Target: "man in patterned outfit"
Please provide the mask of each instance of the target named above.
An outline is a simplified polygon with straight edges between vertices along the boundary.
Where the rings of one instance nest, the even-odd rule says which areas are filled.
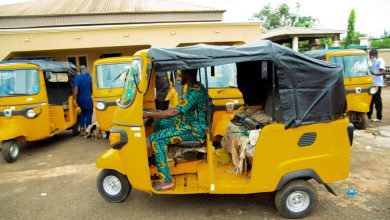
[[[179,102],[178,107],[158,112],[144,112],[144,118],[151,118],[155,119],[154,126],[155,132],[150,136],[150,140],[153,150],[154,156],[159,173],[161,177],[161,181],[153,184],[154,190],[168,190],[174,188],[174,183],[169,169],[166,149],[168,144],[175,144],[182,141],[189,141],[198,140],[203,142],[205,137],[207,124],[206,122],[207,92],[203,85],[196,80],[197,70],[195,69],[182,71],[182,85],[186,84],[188,89],[182,100]]]

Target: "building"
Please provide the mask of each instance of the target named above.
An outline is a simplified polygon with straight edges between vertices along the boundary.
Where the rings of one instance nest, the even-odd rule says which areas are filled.
[[[299,41],[308,40],[311,47],[319,46],[315,42],[317,39],[330,37],[332,40],[333,46],[339,46],[340,35],[346,33],[346,31],[342,30],[318,29],[299,27],[282,27],[270,30],[261,35],[260,39],[267,39],[280,44],[287,44],[285,43],[291,44],[292,49],[298,52]]]
[[[131,55],[138,50],[153,46],[166,47],[184,46],[199,43],[230,45],[251,42],[258,39],[263,29],[259,22],[223,22],[223,10],[166,0],[120,0],[112,1],[90,0],[80,0],[76,1],[70,0],[36,0],[29,2],[0,6],[0,60],[19,59],[48,59],[60,61],[69,61],[74,63],[78,66],[82,64],[91,67],[94,60],[106,57]]]

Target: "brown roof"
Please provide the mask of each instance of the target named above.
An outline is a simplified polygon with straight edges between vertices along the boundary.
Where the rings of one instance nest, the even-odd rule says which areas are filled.
[[[17,16],[35,16],[70,15],[101,14],[122,13],[134,13],[157,12],[188,12],[211,11],[217,11],[224,12],[224,11],[207,7],[168,0],[37,0],[33,1],[8,5],[0,6],[0,17]]]
[[[185,22],[222,21],[224,10],[215,9],[207,7],[168,0],[35,0],[29,2],[19,3],[10,5],[0,6],[0,29],[24,28],[43,27],[66,26],[94,25],[117,24],[158,23]]]

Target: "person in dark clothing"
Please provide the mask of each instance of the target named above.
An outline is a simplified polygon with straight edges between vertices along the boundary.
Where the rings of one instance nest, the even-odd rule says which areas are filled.
[[[75,102],[74,104],[80,107],[81,109],[81,113],[79,116],[79,125],[81,130],[83,131],[92,123],[93,105],[92,96],[91,98],[92,92],[92,78],[87,69],[86,66],[82,65],[81,67],[80,65],[80,74],[75,77],[73,85],[73,95]]]
[[[166,72],[157,72],[156,75],[156,100],[155,98],[156,109],[162,111],[168,109],[169,104],[169,100],[165,100],[168,93],[170,89],[170,84]]]

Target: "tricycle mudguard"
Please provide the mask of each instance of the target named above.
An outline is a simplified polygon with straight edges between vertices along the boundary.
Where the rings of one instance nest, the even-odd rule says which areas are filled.
[[[26,136],[26,133],[24,129],[13,120],[7,120],[7,122],[3,123],[1,127],[0,128],[0,141],[4,141],[14,139],[21,136]]]
[[[125,169],[122,162],[119,154],[119,150],[113,149],[109,149],[101,155],[99,157],[96,162],[96,166],[97,168],[108,169],[116,170],[124,175],[126,175]]]

